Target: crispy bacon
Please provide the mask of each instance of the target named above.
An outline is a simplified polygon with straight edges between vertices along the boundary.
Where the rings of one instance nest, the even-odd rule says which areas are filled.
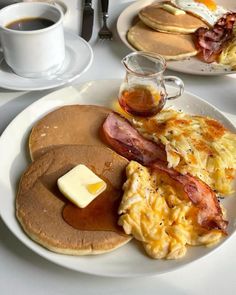
[[[195,45],[199,52],[199,58],[206,62],[209,63],[216,61],[218,57],[222,51],[224,47],[233,37],[233,28],[236,18],[236,13],[227,13],[217,21],[213,28],[209,29],[202,27],[198,29],[195,33]]]
[[[103,125],[103,134],[107,143],[117,152],[123,156],[130,160],[135,160],[145,165],[154,161],[158,159],[166,161],[166,153],[163,145],[161,144],[159,145],[142,137],[138,132],[127,120],[116,113],[112,113],[108,115],[108,116]]]
[[[210,187],[200,180],[194,177],[189,174],[183,175],[175,170],[166,167],[165,163],[159,161],[154,163],[150,165],[150,168],[161,173],[164,177],[168,177],[168,180],[172,182],[174,187],[178,187],[181,191],[185,193],[188,198],[190,199],[194,206],[196,206],[198,210],[197,220],[199,225],[209,230],[214,228],[222,230],[226,235],[226,230],[228,222],[223,219],[222,211],[215,194]]]

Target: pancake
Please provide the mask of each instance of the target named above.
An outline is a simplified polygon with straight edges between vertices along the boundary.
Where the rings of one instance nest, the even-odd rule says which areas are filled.
[[[58,178],[63,175],[76,165],[83,164],[95,172],[98,176],[102,178],[113,188],[109,190],[112,198],[118,190],[122,198],[122,185],[124,180],[123,176],[128,160],[117,154],[108,148],[97,146],[90,146],[83,145],[79,146],[66,146],[51,150],[32,163],[25,172],[21,179],[18,192],[16,199],[16,215],[24,230],[33,240],[52,251],[65,254],[77,255],[98,254],[113,250],[121,246],[129,241],[132,237],[113,231],[78,230],[68,224],[62,217],[62,211],[65,205],[69,202],[60,192],[56,184]],[[103,193],[93,201],[103,197]],[[109,163],[109,170],[107,164],[107,163]]]
[[[153,29],[159,31],[164,32],[177,33],[186,34],[193,33],[200,27],[207,27],[206,23],[196,17],[192,15],[187,13],[182,15],[175,15],[161,8],[160,4],[152,4],[147,6],[140,11],[139,14],[140,19],[148,26]]]
[[[70,105],[68,106],[64,106],[48,114],[36,123],[31,132],[29,139],[29,148],[31,159],[34,160],[51,149],[62,145],[75,144],[81,144],[105,146],[99,137],[99,131],[100,127],[107,116],[112,111],[107,108],[91,105]]]
[[[194,45],[194,43],[192,39],[192,35],[188,34],[189,35],[179,34],[171,34],[159,32],[151,29],[144,24],[140,21],[135,25],[128,31],[127,38],[131,45],[133,45],[137,50],[153,52],[161,55],[167,60],[180,60],[188,57],[195,56],[198,52]]]

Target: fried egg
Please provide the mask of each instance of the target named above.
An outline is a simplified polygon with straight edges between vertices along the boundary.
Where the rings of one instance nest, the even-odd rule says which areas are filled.
[[[190,200],[184,197],[182,193],[167,181],[167,179],[134,161],[131,161],[126,168],[127,179],[123,186],[124,194],[118,212],[120,214],[119,223],[127,234],[132,234],[135,238],[143,243],[144,248],[149,256],[155,259],[178,259],[184,256],[187,251],[187,246],[194,246],[201,245],[210,246],[219,242],[223,236],[222,232],[216,229],[206,230],[197,223],[196,210]]]
[[[202,20],[206,22],[208,25],[213,26],[218,19],[224,14],[228,12],[228,11],[221,6],[217,5],[214,0],[170,0],[171,3],[178,8],[190,13],[198,17]]]

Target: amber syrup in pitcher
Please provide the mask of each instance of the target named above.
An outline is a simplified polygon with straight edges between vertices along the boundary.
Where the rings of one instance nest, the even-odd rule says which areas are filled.
[[[159,93],[155,88],[147,85],[138,85],[130,88],[121,90],[119,97],[119,103],[123,110],[135,116],[147,117],[156,115],[162,108],[164,104],[165,99],[163,94]]]

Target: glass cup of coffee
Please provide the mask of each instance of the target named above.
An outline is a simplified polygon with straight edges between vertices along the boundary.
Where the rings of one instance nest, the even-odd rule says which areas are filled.
[[[122,61],[123,64],[126,70],[126,75],[124,80],[120,87],[118,99],[119,103],[123,110],[135,116],[146,117],[154,116],[164,107],[166,100],[174,99],[182,95],[184,88],[182,80],[174,76],[162,76],[166,68],[166,63],[164,58],[159,55],[149,52],[137,51],[126,56]],[[173,95],[168,95],[166,90],[165,83],[171,83],[177,85],[176,93]]]
[[[65,56],[65,47],[63,27],[63,14],[60,9],[47,3],[34,2],[30,3],[22,3],[12,4],[0,10],[0,37],[5,61],[16,74],[23,77],[32,78],[37,78],[50,76],[54,74],[62,67]]]

